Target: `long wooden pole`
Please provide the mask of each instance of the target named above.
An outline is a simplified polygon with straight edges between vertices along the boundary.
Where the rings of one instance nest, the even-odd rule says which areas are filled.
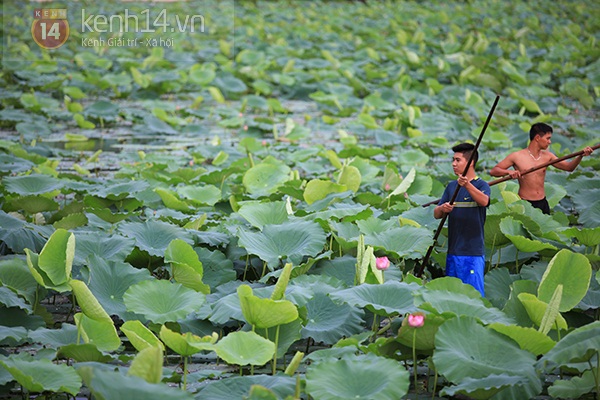
[[[531,168],[522,172],[520,176],[523,176],[536,171],[540,169],[545,168],[559,162],[578,156],[583,154],[585,152],[582,150],[577,152],[576,152],[563,156],[551,161],[542,164]],[[513,179],[508,175],[504,176],[504,177],[488,182],[488,185],[491,186]],[[431,205],[439,203],[440,199],[438,199],[424,204],[423,203],[422,207],[427,207]],[[600,148],[600,142],[592,147],[593,150]]]
[[[499,100],[500,96],[497,95],[485,123],[472,151],[468,161],[461,176],[465,176],[472,163],[476,153],[491,119]],[[434,248],[438,238],[442,230],[447,217],[446,213],[442,218],[433,238],[433,244],[429,248],[420,265],[415,270],[415,275],[417,278],[421,276]],[[456,198],[460,189],[458,184],[449,202],[452,206]]]

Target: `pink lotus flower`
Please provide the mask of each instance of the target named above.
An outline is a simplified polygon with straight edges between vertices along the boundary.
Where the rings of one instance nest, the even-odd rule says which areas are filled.
[[[248,130],[248,126],[246,125],[244,125],[243,128],[244,131],[247,131]]]
[[[377,257],[376,260],[376,268],[379,270],[385,270],[389,268],[390,264],[390,263],[389,259],[385,256],[383,257]]]
[[[417,314],[410,314],[408,317],[408,322],[409,326],[415,328],[419,328],[423,326],[424,325],[425,315],[424,315],[420,313],[415,313]]]
[[[388,191],[392,188],[391,187],[389,183],[385,185],[385,190]]]

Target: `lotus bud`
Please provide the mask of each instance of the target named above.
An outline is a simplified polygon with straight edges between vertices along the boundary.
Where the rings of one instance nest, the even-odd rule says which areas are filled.
[[[385,270],[389,268],[390,263],[389,259],[385,256],[383,257],[377,257],[376,260],[376,268],[379,270]]]
[[[417,314],[409,314],[408,318],[408,322],[409,326],[415,328],[419,328],[423,326],[424,325],[425,315],[420,313],[415,313]]]

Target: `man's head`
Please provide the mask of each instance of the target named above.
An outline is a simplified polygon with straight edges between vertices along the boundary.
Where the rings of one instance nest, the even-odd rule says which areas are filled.
[[[462,174],[467,163],[474,151],[473,160],[470,167],[474,169],[476,164],[478,160],[478,153],[473,144],[469,143],[462,143],[453,147],[452,149],[455,153],[452,164],[453,168],[457,174]]]
[[[531,126],[529,136],[530,134],[530,141],[534,140],[536,136],[542,136],[542,137],[548,134],[552,135],[553,131],[552,127],[544,123],[536,123]]]

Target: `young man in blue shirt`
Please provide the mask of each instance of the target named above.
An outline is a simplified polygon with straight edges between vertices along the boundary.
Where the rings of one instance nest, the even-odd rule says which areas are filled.
[[[459,278],[465,283],[474,286],[484,297],[484,283],[483,279],[485,262],[484,233],[484,225],[486,217],[486,209],[490,202],[490,187],[486,182],[476,176],[475,166],[479,156],[473,144],[462,143],[453,147],[454,155],[452,161],[452,166],[455,174],[459,176],[457,180],[449,183],[434,211],[434,218],[439,219],[448,214],[448,249],[446,261],[446,275]],[[464,171],[473,150],[475,154],[473,160],[465,176],[461,175]],[[453,206],[449,202],[458,184],[460,188]]]

